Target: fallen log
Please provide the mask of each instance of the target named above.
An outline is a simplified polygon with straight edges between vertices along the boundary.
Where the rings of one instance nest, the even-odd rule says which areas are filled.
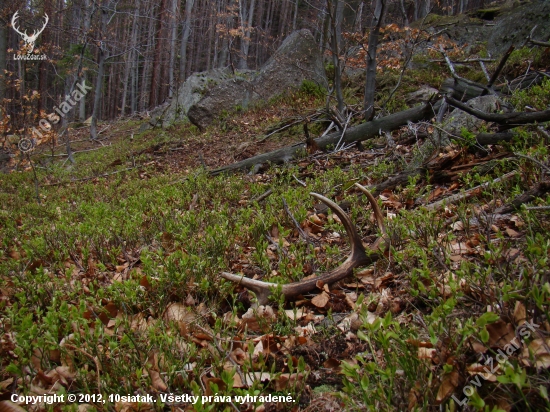
[[[518,134],[511,132],[504,132],[500,133],[480,133],[476,135],[476,143],[479,145],[491,145],[498,144],[501,142],[508,142],[512,141]]]
[[[515,210],[520,208],[522,204],[528,203],[534,200],[538,197],[542,197],[542,196],[550,191],[550,181],[546,180],[538,183],[531,189],[518,196],[511,202],[495,210],[494,214],[502,214],[509,213]]]
[[[449,95],[458,100],[463,101],[467,101],[473,98],[483,95],[487,89],[484,85],[462,79],[448,78],[442,84],[440,88],[441,95]]]
[[[465,112],[485,121],[497,123],[504,126],[516,125],[550,121],[550,110],[535,112],[515,112],[503,114],[493,114],[474,109],[463,103],[451,97],[446,96],[445,99],[447,103]]]
[[[336,146],[339,141],[342,146],[348,143],[364,141],[378,136],[381,131],[391,131],[405,125],[409,122],[417,122],[432,117],[442,101],[438,101],[433,105],[429,102],[425,104],[378,119],[347,129],[342,136],[342,132],[336,132],[314,139],[313,144],[320,150],[325,150],[332,146]],[[256,156],[211,171],[209,175],[217,175],[223,173],[244,169],[248,169],[256,165],[268,162],[275,164],[287,162],[297,157],[302,153],[306,154],[306,142],[300,143]]]

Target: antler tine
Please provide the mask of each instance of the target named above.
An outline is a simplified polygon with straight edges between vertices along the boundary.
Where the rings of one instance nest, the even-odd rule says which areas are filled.
[[[373,209],[376,220],[380,230],[384,236],[387,234],[384,222],[382,213],[374,196],[363,186],[358,183],[353,184],[364,193],[369,201]]]
[[[330,208],[339,218],[344,226],[347,234],[350,239],[352,250],[351,255],[365,252],[364,248],[363,248],[361,239],[351,219],[347,213],[337,204],[331,200],[317,193],[311,192],[310,195],[322,202]]]
[[[19,17],[18,12],[17,10],[12,17],[12,22],[11,20],[12,26],[12,27],[16,32],[22,36],[25,36],[26,34],[26,30],[25,33],[21,32],[18,28],[17,29],[16,22]]]
[[[274,283],[267,282],[263,282],[258,280],[248,278],[241,274],[241,276],[226,272],[222,272],[221,275],[224,278],[235,283],[240,284],[244,286],[248,289],[254,292],[260,305],[268,304],[269,296],[271,293],[271,289],[277,287],[278,285]]]
[[[45,20],[44,24],[42,28],[34,32],[32,37],[36,37],[42,33],[46,27],[47,23],[49,22],[49,18],[46,12],[44,16]]]
[[[345,261],[339,266],[331,271],[313,278],[282,285],[282,292],[287,300],[315,289],[319,281],[328,284],[333,283],[346,277],[353,273],[353,269],[365,265],[375,262],[379,256],[373,252],[380,249],[382,245],[386,245],[385,236],[386,232],[381,212],[376,201],[367,189],[359,185],[357,185],[362,192],[365,193],[374,211],[379,226],[384,236],[376,241],[368,254],[365,250],[360,237],[349,216],[336,203],[325,197],[316,193],[310,193],[313,197],[322,202],[332,209],[335,214],[339,217],[350,239],[351,247],[351,252]],[[273,288],[278,286],[277,284],[264,282],[225,272],[220,275],[228,280],[241,284],[255,293],[259,304],[263,305],[268,303],[269,297]]]

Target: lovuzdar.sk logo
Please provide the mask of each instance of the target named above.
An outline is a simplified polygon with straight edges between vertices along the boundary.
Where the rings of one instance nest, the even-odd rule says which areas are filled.
[[[24,45],[21,54],[14,54],[14,60],[47,60],[47,56],[44,54],[34,54],[35,43],[38,37],[44,30],[49,20],[48,14],[44,14],[44,22],[43,27],[37,30],[34,30],[32,35],[28,35],[26,30],[22,31],[18,28],[18,24],[17,20],[19,17],[17,10],[11,19],[12,27],[21,37],[24,42]]]

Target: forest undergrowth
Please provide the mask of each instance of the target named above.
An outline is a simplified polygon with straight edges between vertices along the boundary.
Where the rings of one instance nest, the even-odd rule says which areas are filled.
[[[255,173],[209,176],[209,170],[304,138],[301,122],[260,142],[262,137],[295,119],[302,119],[324,106],[324,97],[305,87],[258,108],[226,115],[203,133],[188,124],[138,134],[139,123],[131,119],[105,124],[100,144],[86,140],[86,130],[72,132],[76,164],[67,166],[62,143],[19,159],[19,168],[0,178],[0,402],[6,410],[105,410],[128,411],[171,410],[209,411],[444,410],[550,410],[550,365],[549,196],[545,194],[505,212],[496,213],[526,191],[548,183],[548,124],[521,126],[512,142],[481,147],[475,143],[472,129],[452,137],[452,145],[434,153],[426,171],[393,188],[375,192],[392,244],[377,263],[334,285],[319,284],[317,291],[288,303],[276,290],[271,305],[255,307],[252,293],[219,277],[225,271],[283,284],[330,270],[346,259],[350,247],[339,218],[309,196],[313,191],[340,203],[350,215],[365,244],[372,244],[379,235],[370,206],[353,184],[372,188],[411,166],[422,145],[440,126],[431,122],[404,127],[387,136],[339,151],[305,153],[302,159]],[[508,100],[521,112],[527,104],[540,111],[550,104],[550,81],[513,94]],[[403,81],[409,90],[426,83],[439,88],[440,78],[429,67],[409,72]],[[76,402],[23,404],[17,396],[53,395],[77,395]],[[358,89],[350,80],[345,93],[348,102],[361,101]],[[309,125],[310,134],[320,135],[327,126],[321,121]],[[400,91],[391,99],[395,107],[402,105],[405,97]],[[393,82],[377,96],[382,101],[400,74],[395,71]]]

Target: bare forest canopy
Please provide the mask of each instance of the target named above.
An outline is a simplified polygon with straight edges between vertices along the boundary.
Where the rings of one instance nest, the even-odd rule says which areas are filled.
[[[84,120],[95,114],[98,119],[106,120],[150,110],[171,98],[179,86],[191,73],[229,66],[234,70],[257,69],[266,61],[289,34],[298,29],[308,29],[314,36],[320,50],[327,51],[333,46],[333,22],[338,32],[339,50],[352,51],[359,48],[373,21],[374,2],[353,0],[347,2],[318,0],[160,0],[87,0],[26,2],[19,0],[3,2],[0,8],[0,100],[5,99],[3,112],[10,116],[11,133],[37,123],[41,113],[50,113],[73,91],[76,84],[83,81],[94,87],[94,93],[87,94],[64,120]],[[425,18],[428,13],[453,15],[484,6],[485,0],[401,0],[387,2],[383,24],[406,25]],[[22,60],[20,56],[26,54],[21,33],[37,33],[33,55],[44,56],[44,60]],[[45,15],[49,19],[44,27]]]

